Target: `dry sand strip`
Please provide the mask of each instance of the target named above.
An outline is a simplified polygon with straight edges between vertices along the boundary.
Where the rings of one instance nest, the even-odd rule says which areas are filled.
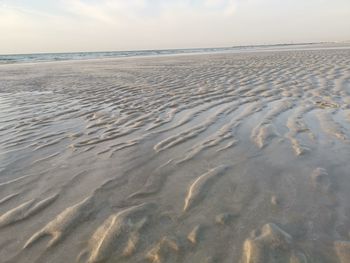
[[[287,263],[350,263],[350,48],[330,49],[184,55],[156,57],[0,65],[0,262],[22,263],[35,262],[41,263],[160,262]]]

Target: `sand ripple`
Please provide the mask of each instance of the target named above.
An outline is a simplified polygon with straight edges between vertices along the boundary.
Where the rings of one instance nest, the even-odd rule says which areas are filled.
[[[137,58],[8,65],[0,67],[0,262],[29,262],[219,262],[262,263],[349,262],[350,222],[350,162],[350,49],[315,50],[229,54],[186,55],[150,58]]]

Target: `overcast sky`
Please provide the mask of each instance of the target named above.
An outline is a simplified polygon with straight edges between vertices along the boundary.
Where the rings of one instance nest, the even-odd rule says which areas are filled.
[[[190,0],[53,0],[0,0],[0,54],[13,53],[88,51],[100,51],[123,50],[180,48],[230,46],[234,45],[334,41],[350,41],[350,0]]]

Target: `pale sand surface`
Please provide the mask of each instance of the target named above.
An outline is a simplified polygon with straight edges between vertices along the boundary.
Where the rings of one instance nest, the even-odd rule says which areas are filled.
[[[335,49],[231,54],[184,55],[180,56],[8,65],[0,66],[0,262],[26,263],[31,262],[89,262],[205,262],[262,263],[350,262],[350,49]]]

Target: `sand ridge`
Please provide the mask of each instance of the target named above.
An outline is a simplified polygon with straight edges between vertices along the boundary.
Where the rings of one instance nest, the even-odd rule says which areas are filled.
[[[349,262],[350,222],[349,189],[350,119],[350,49],[291,50],[280,52],[230,53],[83,61],[77,62],[0,65],[0,261],[9,263],[36,262],[88,262],[173,262],[302,263],[306,262],[329,263]]]

